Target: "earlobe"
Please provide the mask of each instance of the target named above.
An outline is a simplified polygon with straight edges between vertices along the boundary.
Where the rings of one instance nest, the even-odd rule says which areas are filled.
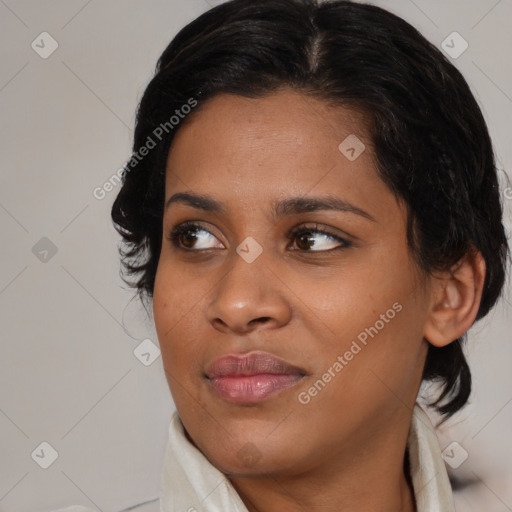
[[[429,343],[438,347],[442,347],[447,345],[464,334],[471,326],[475,320],[479,309],[485,277],[486,267],[484,259],[479,251],[474,250],[466,255],[456,266],[439,276],[433,277],[430,311],[425,325],[424,336]]]

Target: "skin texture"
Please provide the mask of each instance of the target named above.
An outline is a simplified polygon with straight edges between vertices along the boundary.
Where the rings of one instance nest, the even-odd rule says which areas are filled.
[[[419,387],[429,341],[441,347],[467,330],[477,313],[485,267],[478,254],[464,262],[453,272],[429,277],[419,271],[406,243],[406,209],[377,176],[371,144],[361,115],[342,107],[328,107],[320,101],[286,88],[258,100],[223,94],[212,98],[180,127],[168,156],[165,201],[178,191],[210,196],[225,205],[226,213],[213,213],[176,201],[166,209],[163,221],[163,240],[153,296],[153,313],[168,382],[179,414],[190,439],[216,467],[227,474],[250,511],[304,510],[325,511],[414,511],[414,497],[404,473],[404,455],[412,411]],[[214,393],[203,372],[219,356],[266,350],[307,373],[298,384],[251,406],[229,403]],[[338,197],[365,211],[372,219],[347,211],[313,211],[276,218],[271,214],[273,201],[293,197],[326,197]],[[402,307],[355,356],[305,405],[298,400],[350,347],[359,334],[382,318],[395,303]],[[186,221],[197,221],[202,229],[188,251],[175,247],[168,237],[173,228]],[[288,238],[290,231],[299,225],[314,228],[316,224],[351,243],[347,246],[333,237],[311,232],[312,244],[301,243],[302,237]],[[337,146],[350,134],[354,133],[367,147],[354,162],[347,159]],[[249,264],[235,250],[249,235],[263,248],[262,253]],[[181,236],[182,245],[191,239]]]

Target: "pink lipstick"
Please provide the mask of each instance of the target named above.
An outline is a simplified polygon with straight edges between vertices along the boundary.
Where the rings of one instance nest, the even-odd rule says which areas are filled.
[[[219,358],[209,365],[205,373],[214,391],[222,398],[233,403],[246,404],[259,402],[274,394],[291,387],[298,383],[306,375],[304,371],[269,353],[263,352],[252,352],[248,354],[229,355]]]

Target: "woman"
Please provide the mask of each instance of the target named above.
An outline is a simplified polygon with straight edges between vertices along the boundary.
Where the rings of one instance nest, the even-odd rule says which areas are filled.
[[[453,512],[451,489],[432,425],[416,401],[422,381],[437,380],[442,392],[432,406],[447,418],[465,405],[471,390],[471,376],[462,349],[465,332],[494,306],[503,286],[507,246],[492,146],[482,114],[463,77],[445,57],[405,21],[375,6],[343,1],[320,3],[314,0],[233,0],[208,11],[181,30],[163,53],[139,106],[132,155],[112,211],[113,222],[127,245],[122,252],[124,266],[143,300],[150,300],[167,378],[177,410],[172,421],[162,481],[161,511],[390,511]]]

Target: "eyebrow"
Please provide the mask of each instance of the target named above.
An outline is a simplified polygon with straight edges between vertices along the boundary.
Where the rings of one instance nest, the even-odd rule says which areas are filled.
[[[333,196],[326,196],[322,197],[294,197],[273,201],[272,206],[273,216],[277,219],[284,216],[293,215],[317,211],[339,211],[351,213],[361,216],[376,223],[376,221],[374,217],[364,210],[340,198]],[[181,203],[205,211],[225,215],[227,211],[226,207],[219,201],[209,196],[185,192],[180,192],[172,195],[167,201],[165,205],[166,210],[172,203]]]

